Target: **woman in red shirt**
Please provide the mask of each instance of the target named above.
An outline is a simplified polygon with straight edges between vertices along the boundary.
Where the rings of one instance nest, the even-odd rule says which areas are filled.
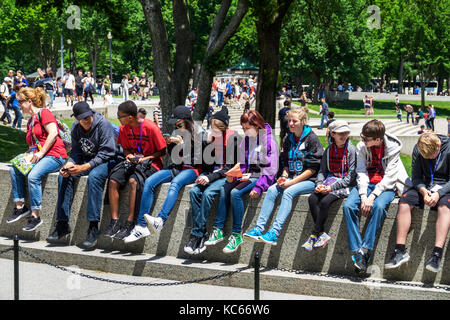
[[[63,165],[67,156],[66,150],[63,142],[59,134],[56,118],[49,109],[44,109],[46,97],[45,91],[41,88],[32,89],[28,87],[20,90],[17,96],[22,112],[30,115],[31,117],[27,125],[27,133],[26,140],[33,154],[31,162],[35,164],[32,170],[28,173],[27,177],[31,211],[25,204],[25,178],[23,174],[14,167],[11,167],[10,172],[12,186],[13,198],[15,205],[12,216],[7,221],[7,223],[13,223],[30,214],[27,225],[22,229],[25,231],[34,231],[38,226],[42,224],[39,213],[41,209],[42,197],[42,192],[41,179],[52,172],[58,172]]]

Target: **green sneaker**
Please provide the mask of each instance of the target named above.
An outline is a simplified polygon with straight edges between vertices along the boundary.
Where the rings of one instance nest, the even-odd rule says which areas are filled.
[[[224,253],[230,253],[235,252],[243,241],[242,237],[240,233],[234,233],[234,231],[230,237],[229,236],[229,241],[227,245],[223,250]]]
[[[223,231],[220,229],[216,227],[213,227],[213,230],[209,238],[205,243],[206,246],[211,246],[216,244],[224,240],[224,238]]]

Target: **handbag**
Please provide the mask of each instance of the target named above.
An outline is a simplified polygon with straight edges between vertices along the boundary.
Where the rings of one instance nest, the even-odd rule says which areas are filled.
[[[31,160],[33,156],[33,152],[26,152],[21,154],[20,154],[11,160],[10,163],[20,172],[25,176],[31,171],[36,164],[37,163],[31,163]]]

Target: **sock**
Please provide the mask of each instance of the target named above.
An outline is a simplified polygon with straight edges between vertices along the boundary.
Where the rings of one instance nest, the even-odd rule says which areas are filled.
[[[433,255],[435,253],[440,257],[442,256],[443,248],[438,247],[434,247],[433,251]]]
[[[404,252],[406,251],[406,247],[405,244],[396,244],[395,246],[395,250],[402,251],[400,252]]]

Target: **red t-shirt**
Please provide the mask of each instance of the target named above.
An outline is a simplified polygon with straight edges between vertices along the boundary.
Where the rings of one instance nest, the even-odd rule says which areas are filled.
[[[34,128],[32,125],[32,119],[28,120],[27,129],[26,141],[30,147],[37,147],[36,152],[39,151],[37,144],[33,135],[33,131],[42,148],[43,147],[48,136],[48,133],[45,129],[44,125],[54,122],[57,127],[57,122],[55,117],[49,109],[44,108],[39,110],[40,116],[40,122],[39,119],[38,114],[34,115]],[[58,158],[61,156],[63,159],[67,159],[67,155],[64,143],[59,135],[58,135],[54,144],[46,154],[46,156],[52,156]]]
[[[338,148],[337,148],[335,144],[332,144],[330,149],[329,150],[329,167],[330,173],[331,173],[338,177],[343,177],[342,173],[346,174],[348,170],[347,160],[348,154],[348,150],[346,153],[345,146]]]
[[[137,154],[142,154],[145,156],[149,156],[156,152],[166,148],[167,145],[159,127],[152,121],[148,119],[144,119],[142,123],[142,147],[141,144],[141,125],[134,127],[128,125],[120,127],[117,143],[121,145],[125,149]],[[162,157],[153,159],[152,165],[156,170],[161,170],[163,167]]]
[[[383,179],[384,175],[384,169],[382,164],[382,160],[384,156],[384,150],[385,148],[384,143],[380,146],[376,147],[374,146],[370,148],[372,155],[372,159],[371,166],[366,170],[368,170],[369,180],[370,183],[377,184]]]

